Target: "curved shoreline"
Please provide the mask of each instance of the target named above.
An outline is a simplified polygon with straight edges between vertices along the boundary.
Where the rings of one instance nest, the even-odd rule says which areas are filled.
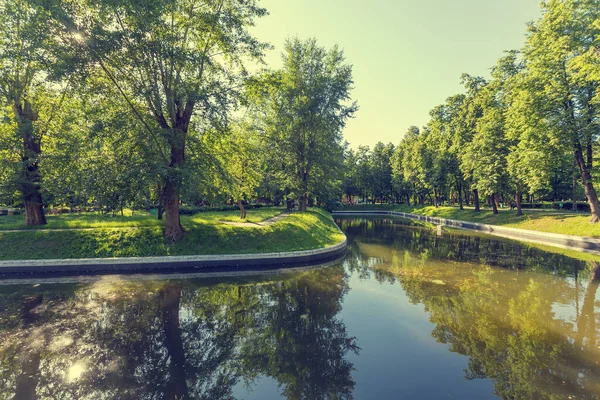
[[[380,210],[362,211],[347,210],[349,211],[333,211],[332,216],[392,216],[419,221],[461,229],[475,231],[499,237],[533,243],[546,245],[565,249],[585,252],[597,255],[600,255],[600,239],[552,233],[541,232],[516,228],[504,227],[496,225],[489,225],[472,222],[420,215],[401,212]]]
[[[105,258],[18,260],[0,261],[0,275],[64,273],[71,274],[95,274],[117,272],[126,272],[131,273],[149,271],[175,272],[206,270],[212,273],[211,268],[230,268],[229,276],[236,273],[235,269],[238,268],[241,275],[246,275],[248,271],[239,268],[253,267],[257,269],[266,268],[263,272],[269,269],[280,269],[286,265],[298,266],[318,262],[324,262],[341,256],[347,251],[347,239],[344,234],[344,240],[334,245],[318,249],[285,252],[209,255],[142,257]],[[277,268],[267,268],[276,264]]]

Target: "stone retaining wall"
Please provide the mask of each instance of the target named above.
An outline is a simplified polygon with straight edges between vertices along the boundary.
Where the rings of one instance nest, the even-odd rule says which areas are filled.
[[[0,261],[0,275],[36,273],[67,273],[71,274],[86,273],[134,272],[149,271],[179,271],[218,268],[230,267],[232,270],[237,268],[241,270],[248,267],[265,268],[272,266],[293,265],[295,266],[327,261],[342,256],[347,251],[347,241],[345,237],[342,242],[326,248],[311,250],[286,252],[246,254],[150,257],[102,258],[80,259],[22,260]]]
[[[335,211],[333,216],[392,216],[431,223],[461,229],[476,231],[496,236],[501,237],[557,247],[567,249],[582,251],[600,255],[600,240],[591,238],[568,235],[549,233],[513,228],[456,220],[392,211],[380,211],[375,210],[371,211]]]

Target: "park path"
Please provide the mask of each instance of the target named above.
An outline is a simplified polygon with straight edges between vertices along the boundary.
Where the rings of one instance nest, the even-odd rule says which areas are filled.
[[[239,227],[262,227],[269,226],[286,218],[291,214],[288,212],[284,212],[276,216],[257,223],[251,222],[232,222],[222,221],[223,224]]]

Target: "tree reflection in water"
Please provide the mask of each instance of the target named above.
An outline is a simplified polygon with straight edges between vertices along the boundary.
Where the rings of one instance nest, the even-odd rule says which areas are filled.
[[[0,399],[232,399],[242,384],[251,388],[266,376],[277,382],[281,396],[291,399],[335,399],[352,397],[355,378],[363,384],[361,394],[373,389],[360,373],[366,369],[352,353],[359,353],[356,341],[339,317],[344,298],[376,308],[376,300],[364,296],[365,290],[348,291],[350,278],[364,289],[377,290],[362,280],[375,279],[400,285],[411,303],[423,304],[434,327],[431,333],[436,341],[447,344],[449,351],[468,356],[465,379],[492,378],[498,396],[508,399],[591,399],[600,397],[600,357],[597,303],[600,269],[598,262],[578,260],[510,242],[477,235],[447,233],[438,238],[431,229],[404,225],[384,219],[364,220],[339,220],[349,239],[350,249],[344,262],[334,267],[276,278],[235,281],[126,281],[111,277],[92,284],[27,286],[0,286]],[[410,342],[388,351],[399,357]],[[391,390],[403,384],[399,382],[386,382]],[[365,345],[373,346],[373,335],[365,338]],[[410,360],[423,366],[432,360]],[[390,315],[391,322],[406,315]],[[390,327],[384,318],[377,323]],[[350,358],[358,364],[356,373]],[[372,326],[374,332],[384,326]],[[439,387],[441,392],[452,387]]]
[[[449,350],[469,357],[468,369],[464,372],[467,379],[493,378],[497,395],[506,399],[595,399],[600,397],[600,353],[597,326],[598,314],[595,301],[600,280],[600,267],[597,261],[578,261],[559,254],[550,254],[531,247],[516,245],[512,242],[471,235],[446,234],[439,238],[429,229],[405,225],[387,220],[337,220],[350,239],[351,245],[346,266],[364,279],[373,274],[379,281],[396,282],[403,287],[411,302],[423,304],[435,326],[432,335],[437,341],[448,344]]]
[[[233,398],[232,389],[239,381],[250,385],[259,376],[269,376],[278,382],[284,395],[292,399],[350,398],[354,385],[351,375],[353,366],[344,358],[349,351],[358,352],[355,338],[349,336],[343,323],[336,318],[347,290],[347,277],[341,266],[295,275],[282,280],[235,283],[196,281],[170,282],[166,281],[130,282],[111,279],[90,285],[69,285],[34,287],[4,287],[0,294],[0,398],[33,399],[208,399]]]

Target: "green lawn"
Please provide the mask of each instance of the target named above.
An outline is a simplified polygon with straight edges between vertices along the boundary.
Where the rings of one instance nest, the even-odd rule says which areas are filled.
[[[422,207],[402,205],[366,205],[346,206],[343,210],[393,210],[416,214],[495,225],[499,225],[523,229],[580,236],[595,237],[600,237],[600,224],[589,224],[590,215],[582,213],[562,213],[550,210],[535,211],[531,210],[523,210],[524,215],[517,217],[516,212],[507,209],[499,210],[499,214],[495,215],[491,210],[483,210],[477,213],[471,209],[461,210],[457,207],[440,207],[426,206]]]
[[[91,227],[104,229],[56,231],[50,229],[0,233],[0,259],[46,259],[115,257],[222,254],[231,254],[303,250],[320,248],[338,243],[345,237],[338,230],[329,214],[319,209],[314,209],[306,213],[295,213],[283,220],[272,225],[263,227],[258,226],[242,227],[228,225],[221,222],[226,219],[235,219],[237,212],[209,212],[181,218],[187,232],[183,239],[174,244],[169,243],[164,237],[162,224],[155,222],[150,215],[143,215],[128,217],[76,216],[51,217],[48,226],[54,228]],[[257,222],[281,213],[281,208],[248,210],[248,221]]]
[[[126,211],[125,216],[96,213],[78,213],[47,216],[47,225],[41,226],[26,226],[24,222],[24,215],[0,216],[0,230],[19,230],[26,229],[30,230],[49,229],[75,229],[98,228],[139,227],[157,227],[164,226],[164,221],[157,220],[156,214],[145,212],[134,212],[132,216],[130,211]],[[242,222],[239,211],[210,211],[188,216],[184,215],[181,217],[183,226],[189,223],[197,223],[201,221],[205,223],[218,223],[219,221]],[[259,222],[283,213],[284,208],[278,207],[248,209],[245,222]]]

